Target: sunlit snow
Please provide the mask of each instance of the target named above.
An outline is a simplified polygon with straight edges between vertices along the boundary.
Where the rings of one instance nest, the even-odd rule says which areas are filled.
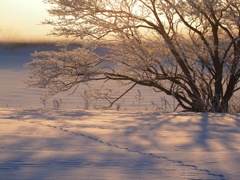
[[[31,60],[29,53],[35,49],[24,48],[10,51],[1,48],[0,65],[0,152],[0,179],[7,180],[49,180],[62,179],[66,180],[87,179],[161,179],[165,180],[188,179],[199,179],[203,180],[210,179],[223,179],[238,180],[240,176],[240,114],[182,113],[165,112],[161,111],[151,104],[146,109],[147,103],[133,110],[128,106],[121,105],[120,111],[112,110],[84,110],[82,94],[86,87],[81,88],[73,97],[67,94],[59,96],[66,104],[59,110],[54,110],[50,99],[45,109],[40,102],[41,90],[34,88],[27,88],[23,81],[27,78],[27,73],[21,65]],[[137,92],[136,88],[131,100],[127,99],[131,104]]]
[[[100,111],[64,110],[60,111],[46,110],[34,110],[2,108],[0,111],[1,117],[0,125],[1,125],[0,135],[1,139],[0,148],[0,173],[1,179],[235,179],[239,179],[240,175],[239,167],[240,163],[240,116],[236,114],[178,113],[173,113],[118,111]]]

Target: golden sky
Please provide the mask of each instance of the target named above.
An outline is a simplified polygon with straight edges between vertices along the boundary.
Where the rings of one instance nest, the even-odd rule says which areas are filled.
[[[46,25],[41,25],[41,21],[45,19],[49,19],[47,11],[48,5],[43,3],[42,0],[0,0],[0,41],[9,41],[40,40],[40,39],[47,40],[52,37],[46,36],[50,31],[50,27]]]

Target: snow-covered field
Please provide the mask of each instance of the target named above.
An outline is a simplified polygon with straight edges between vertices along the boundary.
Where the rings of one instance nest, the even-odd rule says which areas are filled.
[[[81,87],[77,93],[71,96],[64,94],[54,97],[63,99],[63,107],[59,110],[53,110],[52,99],[48,101],[47,106],[44,110],[39,98],[42,90],[34,88],[26,88],[24,81],[27,77],[27,72],[23,68],[23,64],[31,60],[29,53],[34,51],[37,47],[26,47],[14,49],[7,49],[0,46],[0,180],[50,180],[61,179],[65,180],[88,179],[147,179],[174,180],[183,179],[200,180],[219,179],[240,180],[240,114],[176,113],[167,113],[156,111],[157,108],[164,111],[162,97],[144,89],[139,93],[139,87],[129,94],[125,100],[120,102],[120,111],[110,110],[83,110],[84,104],[83,93],[87,87]],[[140,101],[136,102],[139,97]]]
[[[52,45],[40,45],[36,44],[32,46],[15,47],[7,48],[0,44],[0,107],[9,107],[38,108],[42,108],[44,104],[41,104],[40,99],[41,95],[44,91],[43,89],[31,88],[27,88],[28,73],[26,69],[24,68],[24,64],[31,61],[31,57],[30,54],[37,50],[47,50],[57,48]],[[137,86],[132,90],[114,105],[111,109],[132,110],[156,110],[156,109],[172,111],[175,108],[172,96],[167,98],[164,94],[157,93],[156,94],[152,88]],[[106,102],[100,101],[96,101],[95,99],[91,98],[91,94],[95,91],[99,92],[98,88],[102,86],[102,82],[96,82],[90,84],[91,88],[84,84],[80,85],[77,90],[74,94],[72,94],[73,90],[68,92],[57,95],[49,99],[46,104],[47,108],[53,108],[53,100],[57,100],[62,99],[62,108],[76,108],[85,109],[85,100],[89,101],[89,109],[95,109],[95,105],[99,106],[103,105],[103,104],[107,106]],[[106,83],[105,89],[112,89],[112,96],[115,97],[120,95],[124,92],[124,88],[119,84]],[[104,53],[104,50],[99,49],[97,53]],[[86,98],[85,92],[87,92],[87,96]],[[166,98],[168,102],[165,101]]]
[[[18,109],[2,108],[0,111],[0,177],[5,180],[24,179],[64,179],[68,180],[83,179],[168,179],[174,180],[179,179],[225,179],[238,180],[240,176],[240,116],[236,114],[179,113],[140,112],[126,111],[94,111],[68,110],[56,111],[50,110]]]

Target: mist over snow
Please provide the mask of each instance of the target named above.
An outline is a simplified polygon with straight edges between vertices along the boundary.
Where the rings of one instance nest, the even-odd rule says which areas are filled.
[[[28,79],[28,73],[24,66],[24,65],[32,60],[31,54],[37,51],[57,50],[63,48],[52,43],[46,44],[48,43],[7,43],[5,44],[0,44],[0,90],[1,94],[0,99],[0,107],[12,107],[35,108],[43,108],[44,106],[41,102],[40,97],[47,91],[44,89],[28,87],[26,83]],[[162,93],[156,93],[152,88],[137,86],[115,104],[111,109],[132,110],[154,110],[173,111],[176,105],[172,97],[168,97]],[[89,101],[89,108],[92,109],[100,108],[104,106],[108,107],[109,103],[105,100],[97,100],[92,97],[94,93],[99,92],[98,88],[102,87],[102,82],[93,82],[95,83],[82,84],[78,87],[76,92],[73,95],[74,89],[67,92],[61,93],[48,99],[46,104],[47,108],[54,108],[53,100],[62,100],[61,108],[75,108],[86,109],[86,100]],[[126,87],[122,87],[122,84],[110,82],[103,88],[103,93],[110,89],[112,90],[111,95],[116,97],[122,94]],[[99,48],[95,50],[99,54],[105,54],[108,50],[104,48]],[[76,48],[79,44],[74,44],[68,47],[69,49]]]

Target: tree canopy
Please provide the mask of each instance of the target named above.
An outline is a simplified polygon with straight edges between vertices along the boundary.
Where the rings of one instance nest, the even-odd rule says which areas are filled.
[[[49,24],[53,26],[51,34],[71,38],[80,38],[84,43],[82,47],[71,50],[62,49],[61,51],[37,52],[33,54],[34,60],[27,64],[31,77],[29,85],[49,88],[50,95],[67,90],[81,83],[97,80],[118,80],[132,82],[133,86],[137,84],[152,87],[174,97],[182,108],[189,111],[206,112],[228,112],[229,101],[235,92],[239,90],[238,85],[240,74],[240,3],[236,0],[43,0],[50,5],[49,14],[58,18],[44,21],[44,24]],[[103,55],[98,54],[94,51],[98,46],[105,47],[109,50]]]

